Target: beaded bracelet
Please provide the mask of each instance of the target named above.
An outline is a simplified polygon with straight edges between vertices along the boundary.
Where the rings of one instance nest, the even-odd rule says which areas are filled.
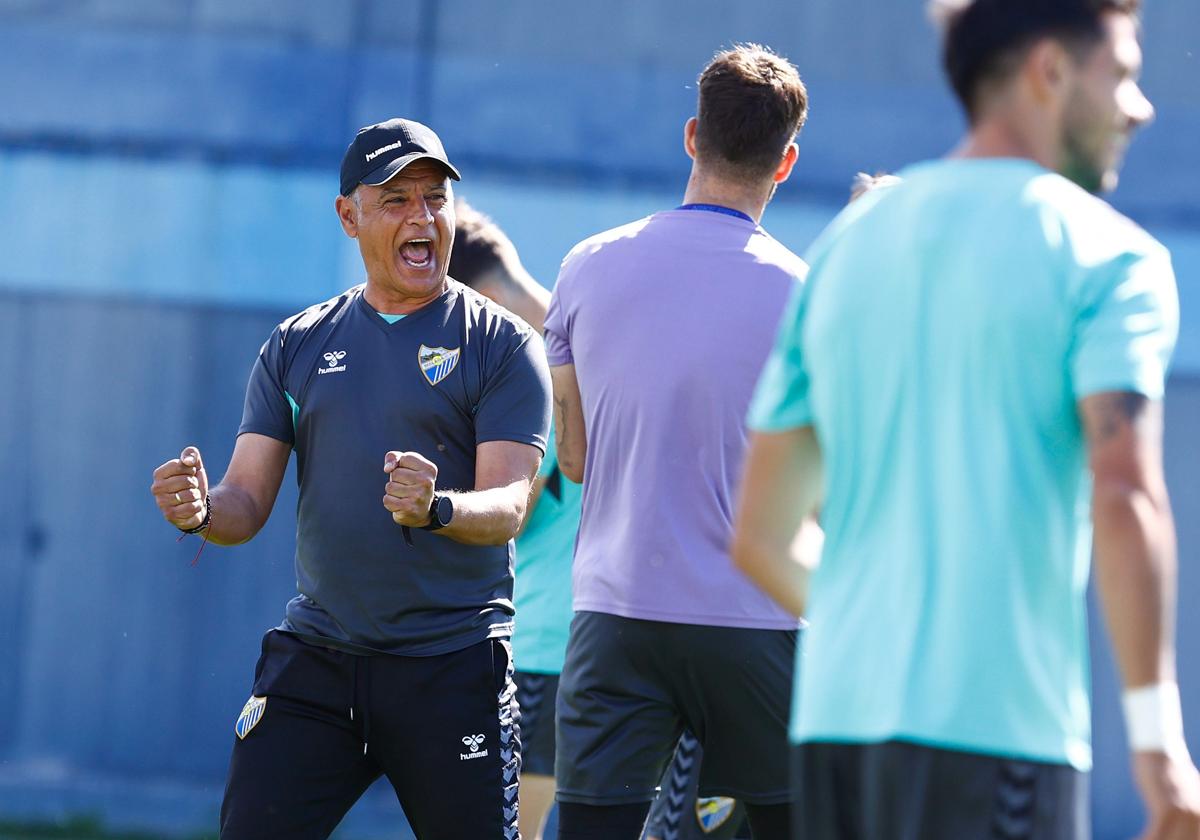
[[[212,510],[210,501],[210,497],[206,494],[205,501],[205,515],[200,524],[190,529],[178,529],[185,535],[197,534],[206,530],[211,525],[211,516]]]

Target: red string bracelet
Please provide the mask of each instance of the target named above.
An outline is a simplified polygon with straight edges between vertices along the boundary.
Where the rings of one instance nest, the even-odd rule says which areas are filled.
[[[201,522],[196,527],[189,529],[180,529],[181,532],[176,542],[182,541],[185,536],[196,534],[203,532],[204,536],[203,540],[196,554],[190,564],[193,567],[197,565],[200,556],[209,539],[209,528],[211,523],[212,508],[210,498],[207,494],[205,500],[205,515]]]

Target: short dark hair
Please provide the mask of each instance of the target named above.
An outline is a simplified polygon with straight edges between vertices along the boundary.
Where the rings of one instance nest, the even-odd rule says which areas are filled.
[[[980,114],[980,90],[984,83],[1003,79],[1013,71],[1029,47],[1040,38],[1049,37],[1059,38],[1068,46],[1076,50],[1092,48],[1103,36],[1102,16],[1109,11],[1137,15],[1141,0],[969,0],[957,3],[945,14],[942,56],[943,68],[955,93],[972,124]]]
[[[725,166],[751,177],[764,176],[775,171],[783,154],[807,119],[808,92],[791,62],[758,44],[739,44],[730,49],[718,53],[699,76],[696,141],[696,156],[703,161]]]
[[[468,204],[465,200],[458,198],[455,202],[456,225],[449,266],[449,274],[456,280],[472,288],[476,288],[482,277],[491,271],[504,266],[503,253],[510,243],[493,220]]]

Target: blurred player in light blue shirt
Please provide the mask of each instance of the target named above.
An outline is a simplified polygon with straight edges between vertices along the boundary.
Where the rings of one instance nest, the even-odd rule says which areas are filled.
[[[780,602],[809,619],[791,734],[798,747],[800,815],[804,837],[986,837],[999,824],[1014,836],[1087,837],[1086,774],[1091,765],[1085,593],[1094,520],[1098,579],[1125,684],[1135,771],[1157,832],[1173,818],[1193,833],[1152,835],[1194,838],[1200,786],[1183,740],[1174,670],[1174,535],[1161,462],[1161,400],[1178,317],[1174,278],[1166,248],[1088,191],[1111,188],[1128,136],[1154,112],[1135,82],[1141,62],[1133,4],[1081,0],[979,0],[958,4],[947,20],[945,65],[973,125],[962,147],[952,157],[903,169],[901,183],[873,191],[848,207],[809,250],[809,282],[794,296],[751,407],[752,443],[735,541],[737,562]],[[802,517],[819,509],[826,536],[823,559],[794,564],[786,549]]]
[[[540,840],[554,796],[555,701],[573,613],[571,580],[573,551],[580,520],[582,486],[562,476],[552,438],[533,486],[527,518],[516,540],[514,598],[516,613],[512,642],[516,667],[517,698],[522,712],[523,769],[521,775],[519,828],[526,840]],[[550,295],[525,269],[513,244],[492,220],[460,199],[456,203],[456,229],[450,264],[451,276],[512,311],[541,333]]]
[[[523,672],[550,675],[561,674],[573,611],[571,605],[571,560],[579,525],[582,486],[564,477],[558,466],[556,454],[551,451],[554,436],[551,431],[551,443],[538,475],[535,490],[538,496],[522,532],[517,537],[516,577],[514,601],[523,611],[513,636],[514,654]]]

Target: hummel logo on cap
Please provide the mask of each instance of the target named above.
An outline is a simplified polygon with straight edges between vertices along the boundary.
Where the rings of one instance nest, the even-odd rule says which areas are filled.
[[[443,165],[454,180],[461,180],[459,172],[449,161],[440,139],[432,129],[416,121],[394,118],[359,130],[343,157],[340,176],[340,190],[342,195],[350,195],[359,184],[378,185],[388,181],[412,162],[423,159],[433,160]]]

